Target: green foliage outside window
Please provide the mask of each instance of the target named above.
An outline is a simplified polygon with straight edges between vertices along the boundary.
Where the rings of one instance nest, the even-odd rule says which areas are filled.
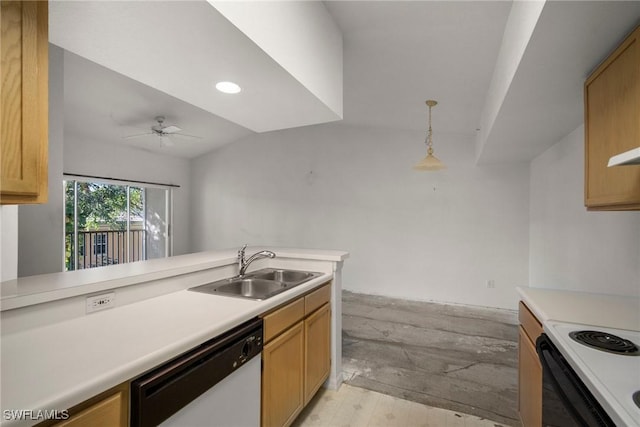
[[[127,230],[127,186],[115,185],[91,182],[77,182],[77,218],[74,218],[74,187],[75,181],[65,181],[65,262],[67,270],[73,270],[73,244],[74,220],[77,221],[78,231],[106,230]],[[144,205],[143,188],[129,187],[130,208],[130,218],[142,218],[144,213]],[[84,242],[78,241],[79,247],[84,247]]]

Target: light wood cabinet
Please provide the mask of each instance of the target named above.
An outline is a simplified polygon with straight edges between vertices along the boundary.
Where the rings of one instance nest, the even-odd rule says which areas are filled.
[[[320,308],[304,320],[305,336],[305,390],[304,401],[305,405],[308,403],[329,376],[331,360],[330,355],[331,321],[330,316],[330,305],[327,303]]]
[[[262,426],[287,426],[291,424],[304,407],[303,389],[304,385],[304,321],[299,321],[280,336],[264,346],[263,350],[262,419]]]
[[[0,161],[1,165],[0,196],[0,204],[44,203],[47,201],[48,171],[48,3],[44,1],[4,1],[0,2],[0,79]]]
[[[542,332],[542,327],[540,323],[524,304],[520,301],[519,310],[519,318],[520,324],[519,328],[518,353],[518,409],[523,427],[540,427],[542,424],[542,368],[535,347],[535,341]]]
[[[300,298],[270,313],[264,317],[264,342],[267,343],[303,318],[305,314],[304,311],[304,298]]]
[[[324,285],[304,296],[304,309],[305,316],[307,316],[322,306],[330,301],[331,291],[330,285]]]
[[[637,27],[621,44],[586,80],[584,88],[585,116],[585,204],[589,210],[640,210],[640,165],[619,166],[608,168],[607,164],[610,157],[640,146],[640,27]]]
[[[51,426],[60,427],[83,427],[87,426],[98,427],[127,427],[129,424],[129,383],[126,382],[111,389],[75,406],[68,411],[70,416],[68,419],[61,421],[46,421],[37,425],[39,427]]]
[[[535,347],[524,331],[523,327],[519,327],[519,351],[518,355],[519,373],[519,390],[518,399],[520,418],[524,427],[539,427],[542,423],[542,370]]]
[[[264,316],[264,328],[265,344],[263,349],[262,396],[262,427],[281,427],[290,425],[322,385],[329,375],[331,363],[331,310],[330,306],[331,284],[329,283],[269,313]]]

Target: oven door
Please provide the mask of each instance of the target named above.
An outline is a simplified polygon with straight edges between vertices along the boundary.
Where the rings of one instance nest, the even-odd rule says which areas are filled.
[[[544,332],[536,341],[536,347],[543,370],[543,426],[562,427],[603,427],[615,427],[615,425],[571,367]]]

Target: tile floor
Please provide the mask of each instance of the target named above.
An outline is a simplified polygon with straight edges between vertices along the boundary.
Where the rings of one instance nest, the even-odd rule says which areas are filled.
[[[487,427],[501,427],[504,425],[482,418],[433,407],[356,387],[344,383],[338,391],[321,389],[292,425],[296,427],[318,426],[335,427]]]

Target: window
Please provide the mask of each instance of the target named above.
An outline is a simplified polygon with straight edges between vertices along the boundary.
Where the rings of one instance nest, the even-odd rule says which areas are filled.
[[[93,253],[97,255],[101,255],[106,253],[107,243],[107,234],[105,233],[98,233],[94,235],[94,238]]]
[[[154,186],[122,181],[112,182],[75,177],[64,180],[65,198],[65,270],[68,271],[170,256],[171,252],[170,226],[171,216],[171,199],[172,191],[170,187]]]

